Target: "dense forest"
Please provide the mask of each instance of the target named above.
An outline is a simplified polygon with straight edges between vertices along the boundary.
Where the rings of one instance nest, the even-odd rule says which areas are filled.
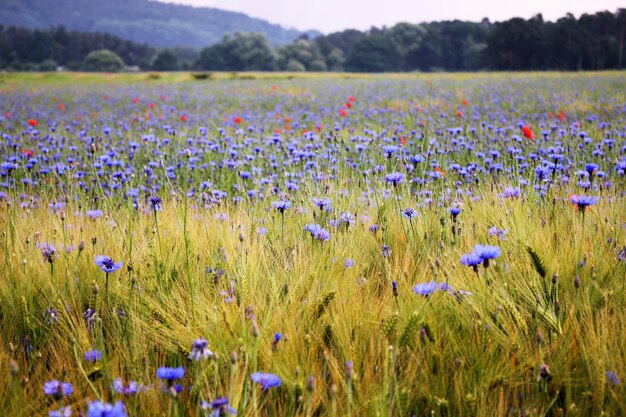
[[[70,31],[63,28],[36,30],[12,27],[0,28],[0,68],[16,70],[51,70],[58,65],[68,69],[84,70],[121,69],[125,66],[137,66],[143,70],[260,71],[342,71],[365,72],[420,71],[533,70],[587,70],[620,69],[624,67],[624,50],[626,38],[626,9],[620,9],[616,13],[604,12],[578,17],[568,15],[554,22],[545,22],[540,15],[527,20],[519,18],[493,23],[485,19],[481,22],[448,21],[418,24],[400,23],[390,28],[373,28],[365,32],[350,30],[312,37],[305,34],[287,44],[276,46],[262,33],[242,32],[226,35],[218,42],[199,50],[192,48],[155,48],[146,44],[139,44],[107,34]],[[99,56],[89,54],[99,50]]]

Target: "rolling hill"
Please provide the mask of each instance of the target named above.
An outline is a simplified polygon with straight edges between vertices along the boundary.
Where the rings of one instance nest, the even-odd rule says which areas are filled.
[[[136,42],[145,43],[157,47],[171,47],[176,46],[201,48],[220,41],[225,34],[234,33],[238,31],[264,33],[272,43],[278,45],[288,43],[305,33],[314,37],[320,33],[315,31],[302,32],[239,13],[206,7],[193,7],[147,0],[0,0],[0,24],[32,28],[47,28],[61,25],[73,30],[109,33]]]

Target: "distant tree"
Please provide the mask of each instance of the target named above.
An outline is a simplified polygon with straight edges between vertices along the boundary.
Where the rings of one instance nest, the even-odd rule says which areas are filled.
[[[168,49],[164,49],[159,52],[156,56],[152,64],[152,70],[159,71],[176,71],[180,69],[178,58],[176,54],[172,51]]]
[[[302,72],[306,71],[306,69],[304,65],[299,61],[295,59],[290,59],[284,68],[286,71],[295,72]]]
[[[104,49],[105,50],[99,50],[93,51],[88,54],[83,62],[83,69],[87,71],[102,72],[118,72],[122,71],[124,67],[124,63],[120,57],[112,51]]]
[[[346,70],[358,72],[387,72],[397,70],[398,56],[396,49],[390,39],[386,36],[382,34],[372,34],[361,38],[354,43],[348,55],[346,62]]]
[[[220,43],[203,49],[200,53],[199,56],[194,64],[194,67],[199,70],[217,71],[222,70],[228,70],[226,60],[227,51],[224,50],[224,46]]]
[[[57,70],[57,66],[58,66],[57,62],[51,59],[47,59],[38,64],[38,70],[44,72],[52,72]]]
[[[326,71],[326,62],[316,43],[311,41],[307,38],[301,37],[301,38],[290,44],[280,48],[278,52],[278,64],[280,69],[292,70],[287,68],[290,63],[292,68],[297,61],[306,71]]]
[[[326,57],[326,66],[329,71],[334,71],[339,72],[344,70],[345,58],[344,54],[342,50],[338,48],[333,48],[330,52]]]
[[[247,33],[237,32],[234,36],[226,35],[222,41],[223,46],[222,50],[225,56],[226,69],[233,71],[270,71],[276,69],[277,54],[270,44],[266,36],[259,33]]]
[[[398,59],[397,68],[402,71],[412,70],[418,67],[418,63],[415,57],[421,45],[423,38],[426,33],[426,29],[420,25],[416,25],[407,23],[399,23],[391,28],[388,32],[388,36],[395,50]]]

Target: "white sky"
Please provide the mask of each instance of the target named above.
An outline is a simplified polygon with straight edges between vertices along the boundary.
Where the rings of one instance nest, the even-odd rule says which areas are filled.
[[[324,33],[328,33],[350,28],[364,30],[374,26],[391,26],[399,22],[417,23],[430,21],[458,19],[472,21],[478,21],[487,16],[492,22],[517,17],[529,18],[538,13],[542,13],[544,20],[555,20],[569,12],[577,17],[584,13],[592,13],[605,10],[615,12],[618,7],[626,7],[626,0],[431,0],[240,0],[160,0],[173,3],[211,7],[240,12],[288,27],[294,27],[301,30],[316,29]]]

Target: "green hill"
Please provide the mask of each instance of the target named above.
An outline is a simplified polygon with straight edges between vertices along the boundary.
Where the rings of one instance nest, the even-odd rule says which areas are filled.
[[[206,7],[195,7],[163,3],[156,1],[142,0],[0,0],[0,24],[34,28],[46,28],[62,25],[69,29],[83,31],[108,33],[136,42],[147,43],[156,47],[184,46],[191,47],[203,47],[220,41],[224,35],[239,31],[264,33],[273,44],[287,44],[304,33],[315,36],[319,33],[314,31],[306,32],[290,29],[239,13],[232,12]]]

